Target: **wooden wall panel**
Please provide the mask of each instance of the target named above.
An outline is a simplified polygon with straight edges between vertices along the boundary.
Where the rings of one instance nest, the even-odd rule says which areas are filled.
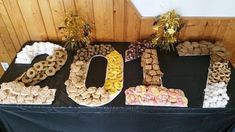
[[[218,28],[217,33],[215,37],[218,39],[216,40],[223,41],[223,38],[226,37],[225,34],[226,29],[227,31],[228,25],[230,22],[230,20],[228,19],[223,19],[225,20],[220,20],[220,25],[216,28]]]
[[[231,57],[232,64],[233,63],[235,63],[235,39],[234,41],[235,35],[235,19],[231,20],[230,20],[226,31],[225,32],[223,40],[226,50],[227,49],[230,51],[232,59]]]
[[[113,6],[114,10],[113,14],[114,18],[113,24],[114,28],[114,41],[123,41],[124,39],[124,28],[125,16],[124,12],[125,14],[125,1],[123,0],[114,0]]]
[[[204,31],[205,31],[205,27],[207,23],[206,20],[202,20],[194,19],[195,20],[191,20],[186,23],[185,24],[185,30],[183,34],[180,39],[183,41],[188,39],[193,40],[197,40],[202,36]]]
[[[11,39],[16,50],[16,52],[17,50],[18,52],[21,47],[21,45],[16,34],[15,30],[13,26],[10,18],[5,8],[4,4],[2,0],[0,0],[0,8],[1,16],[9,33]]]
[[[1,77],[4,73],[4,71],[3,67],[0,67],[0,79]],[[0,57],[0,61],[2,61],[1,55]]]
[[[113,23],[113,0],[93,0],[95,24],[96,32],[96,39],[98,40],[113,41],[114,36]]]
[[[12,59],[9,55],[7,50],[0,36],[0,62],[6,62],[10,64],[12,60]],[[4,72],[3,68],[1,66],[0,69],[0,78],[1,76]]]
[[[23,15],[26,25],[27,28],[31,39],[34,40],[47,40],[47,35],[44,24],[40,10],[37,0],[30,0],[26,2],[24,1],[26,0],[18,0],[19,6]]]
[[[84,18],[85,19],[90,23],[93,30],[92,31],[92,36],[95,40],[96,36],[95,31],[95,20],[94,15],[93,4],[93,0],[75,0],[75,3],[77,11],[78,14],[83,16]]]
[[[154,25],[155,19],[156,18],[150,17],[144,17],[146,18],[142,18],[141,21],[140,32],[140,36],[141,38],[139,39],[145,39],[149,37],[150,35],[154,33],[154,31],[152,27],[153,23]]]
[[[231,59],[231,64],[232,62],[233,67],[235,67],[235,52],[234,52]]]
[[[3,75],[4,71],[3,67],[0,67],[0,79],[2,75]],[[0,60],[2,63],[3,60],[1,54],[0,56]],[[0,51],[0,53],[1,53],[1,52]]]
[[[50,4],[48,0],[38,0],[39,6],[40,6],[40,10],[42,15],[42,20],[43,18],[45,28],[47,33],[47,36],[48,40],[58,40],[58,38],[56,28],[54,22],[54,21],[51,10]]]
[[[52,13],[55,26],[58,38],[58,40],[61,40],[62,38],[62,34],[60,32],[58,28],[61,26],[65,16],[65,9],[63,0],[49,0],[50,5]]]
[[[220,20],[217,21],[213,20],[208,20],[206,24],[206,28],[205,26],[203,33],[201,37],[201,39],[205,39],[205,40],[207,39],[213,41],[217,40],[216,39],[216,37],[218,30],[218,28],[220,24]]]
[[[0,38],[0,45],[1,49],[0,47],[0,53],[1,61],[9,63],[11,63],[12,58],[9,56],[8,51],[4,44],[3,40]]]
[[[3,2],[7,11],[9,16],[10,16],[11,20],[11,21],[16,32],[18,38],[21,44],[25,43],[27,41],[31,40],[27,29],[26,24],[23,17],[17,1],[15,0],[3,0]]]
[[[8,31],[3,20],[1,16],[0,17],[0,37],[4,44],[6,48],[6,50],[8,53],[11,59],[13,59],[15,57],[16,51],[13,43],[11,39]]]
[[[69,12],[76,13],[76,9],[75,2],[74,0],[64,0],[64,2],[65,12]]]
[[[62,24],[66,11],[76,13],[82,16],[93,26],[92,37],[98,41],[134,41],[146,38],[153,33],[152,26],[155,17],[142,17],[130,0],[32,0],[28,1],[24,0],[0,0],[0,31],[1,47],[4,46],[0,50],[0,61],[4,61],[11,62],[16,53],[25,42],[31,40],[61,40],[62,36],[58,28]],[[185,25],[179,34],[180,41],[189,40],[200,40],[202,39],[214,41],[218,40],[223,41],[224,45],[231,53],[232,57],[231,61],[235,64],[235,36],[234,38],[235,30],[235,18],[208,18],[182,17]],[[1,74],[1,67],[0,69],[0,76]]]
[[[125,27],[124,31],[125,29],[124,36],[125,34],[124,40],[128,42],[135,41],[140,39],[139,32],[140,32],[141,18],[139,14],[136,10],[131,2],[132,1],[127,0],[125,6],[125,15],[126,13],[125,20]]]

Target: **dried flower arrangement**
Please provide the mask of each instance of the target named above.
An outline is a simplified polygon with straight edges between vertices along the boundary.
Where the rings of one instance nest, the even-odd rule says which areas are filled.
[[[168,12],[157,17],[156,18],[157,20],[154,25],[153,28],[155,31],[155,32],[152,37],[151,41],[152,45],[157,46],[164,50],[171,51],[172,48],[174,51],[174,45],[177,41],[177,34],[181,28],[182,26],[181,19],[179,15],[177,14],[175,10],[170,10],[172,11],[168,11]]]
[[[63,36],[62,40],[64,43],[64,47],[66,47],[66,48],[74,51],[78,49],[79,48],[87,46],[90,43],[91,39],[91,25],[86,21],[85,20],[82,16],[73,14],[74,13],[68,12],[70,13],[66,13],[65,18],[62,25],[64,26],[59,27],[59,29],[61,32]]]

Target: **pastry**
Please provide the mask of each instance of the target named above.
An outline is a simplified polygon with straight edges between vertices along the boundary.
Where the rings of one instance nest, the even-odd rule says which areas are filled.
[[[62,59],[58,59],[56,62],[59,66],[63,66],[66,62],[66,60]]]
[[[60,51],[61,50],[56,50],[55,53],[54,53],[56,57],[61,58],[65,55],[64,52]]]
[[[51,76],[55,75],[56,71],[57,70],[53,67],[49,67],[45,72],[47,76]]]
[[[47,67],[48,65],[48,61],[41,61],[41,64],[44,66],[42,67]]]
[[[146,49],[143,54],[141,58],[141,66],[143,69],[143,76],[144,74],[143,80],[144,78],[143,82],[144,84],[149,85],[153,84],[158,85],[160,86],[161,84],[160,78],[164,75],[163,74],[160,70],[158,63],[158,59],[156,50],[154,49]]]
[[[77,57],[74,58],[77,60],[84,61],[88,61],[90,60],[92,56],[96,55],[100,55],[105,56],[110,53],[110,52],[114,50],[114,49],[111,45],[107,45],[102,44],[98,45],[89,45],[86,47],[82,48],[78,50],[77,51]]]
[[[55,90],[48,89],[47,87],[40,88],[40,86],[31,86],[27,87],[23,85],[25,84],[19,82],[13,81],[14,82],[2,83],[1,85],[0,96],[1,94],[0,103],[1,104],[50,104],[53,102],[55,95]],[[39,94],[40,90],[39,89],[41,89],[41,91],[44,91],[44,94],[42,95]],[[6,86],[7,88],[7,89],[5,88]],[[46,92],[48,94],[45,94]],[[40,99],[42,100],[37,100]],[[3,89],[5,90],[2,90]]]
[[[126,105],[141,105],[160,106],[168,106],[187,107],[188,103],[188,101],[183,92],[181,91],[183,90],[175,89],[166,89],[165,87],[153,85],[146,86],[142,85],[134,87],[132,87],[125,90],[126,100]]]
[[[213,44],[210,42],[204,41],[196,42],[192,42],[186,41],[182,43],[181,43],[176,47],[178,52],[179,56],[195,56],[206,55],[210,55],[211,59],[211,63],[218,62],[226,62],[228,61],[230,57],[230,53],[224,48],[223,43],[219,42],[218,41]]]
[[[34,78],[36,74],[36,70],[35,72],[34,68],[31,68],[27,70],[26,74],[28,78]],[[25,79],[27,79],[26,77]]]
[[[34,78],[31,80],[35,81],[38,81],[40,78],[40,74],[36,74]]]
[[[41,62],[37,62],[39,63],[35,63],[33,66],[36,71],[42,71],[43,69],[43,63]]]
[[[145,40],[141,42],[137,42],[131,43],[128,47],[128,48],[125,53],[125,60],[126,62],[129,61],[136,59],[141,57],[146,48],[153,48],[152,44],[148,42]]]
[[[229,98],[226,92],[227,90],[227,86],[230,79],[230,76],[231,70],[226,62],[211,62],[211,63],[208,70],[208,76],[206,88],[204,90],[205,92],[203,104],[203,108],[215,108],[222,107],[222,108],[226,107]],[[214,50],[220,50],[219,48],[215,48]]]
[[[56,71],[59,71],[61,67],[57,64],[56,64],[52,67],[54,67]]]
[[[41,61],[34,64],[33,67],[29,68],[22,76],[17,78],[16,81],[21,82],[23,82],[26,86],[30,86],[34,85],[43,80],[46,79],[47,76],[51,76],[55,75],[56,72],[59,71],[62,66],[66,63],[67,57],[67,51],[62,48],[60,49],[61,48],[57,49],[53,49],[52,54],[48,55],[45,61]]]
[[[22,82],[26,84],[32,82],[32,79],[27,76],[23,76],[21,80],[22,80]]]
[[[47,78],[47,77],[46,73],[41,73],[39,74],[40,76],[39,80],[41,81]]]
[[[69,97],[77,103],[81,105],[92,106],[100,106],[105,104],[109,102],[111,96],[114,96],[119,93],[123,86],[123,60],[121,55],[110,46],[112,45],[105,45],[101,44],[101,45],[88,46],[88,47],[77,50],[77,55],[73,58],[75,58],[74,62],[71,64],[70,71],[69,79],[65,82],[67,92]],[[86,76],[90,60],[93,57],[97,55],[101,55],[104,56],[107,60],[108,62],[107,67],[107,71],[105,83],[103,87],[91,87],[87,88],[85,85]]]
[[[50,55],[52,56],[48,56],[46,59],[47,61],[52,62],[56,60],[56,56],[54,55]]]
[[[55,63],[54,61],[48,61],[48,64],[46,64],[50,67],[52,67],[56,64]]]
[[[53,51],[57,49],[66,50],[60,46],[59,45],[48,42],[35,42],[31,45],[26,45],[26,46],[22,48],[22,50],[18,53],[17,54],[15,62],[17,64],[31,64],[32,60],[37,56],[43,54],[48,54],[49,56],[53,54],[55,52]]]

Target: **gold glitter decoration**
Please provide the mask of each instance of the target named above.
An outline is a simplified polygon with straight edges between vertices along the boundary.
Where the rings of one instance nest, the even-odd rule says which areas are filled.
[[[63,36],[62,40],[64,43],[64,47],[68,48],[66,49],[76,50],[81,47],[87,46],[90,43],[91,39],[91,28],[90,24],[86,21],[85,20],[82,16],[73,14],[74,13],[68,12],[70,13],[66,13],[64,20],[62,25],[64,26],[59,27],[59,29],[61,32]]]
[[[174,45],[177,41],[177,34],[182,26],[181,22],[181,18],[180,17],[176,12],[175,10],[171,10],[166,13],[161,15],[158,17],[156,18],[158,19],[154,25],[153,28],[155,31],[154,35],[152,37],[151,42],[153,46],[157,46],[164,50],[171,51],[172,48],[174,51]]]

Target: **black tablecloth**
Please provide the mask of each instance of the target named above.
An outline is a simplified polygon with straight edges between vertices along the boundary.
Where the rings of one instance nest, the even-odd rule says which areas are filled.
[[[48,85],[50,88],[57,89],[55,101],[49,106],[37,106],[29,105],[25,106],[19,105],[0,105],[0,127],[2,130],[15,131],[27,131],[31,130],[36,131],[115,131],[129,131],[127,132],[145,131],[204,131],[208,132],[232,130],[235,119],[235,89],[235,73],[233,68],[230,82],[228,86],[228,94],[230,98],[229,102],[226,108],[222,109],[202,109],[203,98],[204,94],[203,90],[205,89],[210,56],[188,57],[180,57],[175,53],[166,53],[158,51],[158,55],[161,69],[164,74],[163,81],[163,86],[170,88],[178,88],[183,90],[189,101],[189,108],[156,107],[136,106],[125,106],[125,99],[124,90],[131,86],[134,86],[142,84],[142,70],[140,66],[140,59],[125,63],[124,70],[124,87],[122,92],[110,103],[102,107],[91,108],[80,106],[69,98],[66,92],[64,82],[68,79],[70,66],[73,60],[73,56],[70,52],[68,60],[63,68],[53,77],[49,77],[45,80],[39,83],[40,86],[44,86]],[[86,83],[87,86],[102,86],[104,82],[106,65],[106,59],[99,57],[93,59],[90,66]],[[7,82],[13,80],[27,70],[32,65],[21,65],[12,63],[1,79],[0,82]],[[124,57],[124,53],[128,46],[128,43],[112,43],[116,50],[120,52]],[[45,54],[34,59],[33,63],[46,58]],[[33,44],[29,42],[25,44]]]

